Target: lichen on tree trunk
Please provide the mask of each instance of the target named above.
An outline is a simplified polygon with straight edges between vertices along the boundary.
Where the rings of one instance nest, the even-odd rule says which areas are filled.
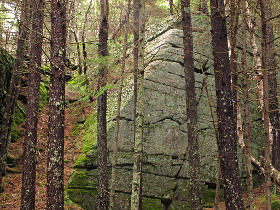
[[[65,108],[65,71],[64,64],[66,53],[66,0],[59,0],[61,1],[52,0],[51,3],[51,57],[51,73],[49,95],[49,100],[48,143],[47,173],[47,200],[46,209],[50,210],[53,209],[64,209],[64,137],[64,130]]]

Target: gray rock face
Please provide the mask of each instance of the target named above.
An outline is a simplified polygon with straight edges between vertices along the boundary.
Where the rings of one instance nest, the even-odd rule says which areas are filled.
[[[143,181],[144,209],[146,205],[161,206],[159,199],[164,203],[173,200],[170,209],[184,209],[186,204],[189,174],[189,170],[187,148],[187,138],[185,96],[185,82],[183,64],[183,50],[182,31],[177,29],[171,29],[148,44],[147,51],[146,61],[148,65],[145,71],[145,75],[144,116],[145,120],[144,135]],[[198,130],[200,147],[201,163],[201,178],[203,183],[215,183],[217,171],[217,149],[215,136],[206,92],[204,87],[203,74],[195,73],[198,111]],[[131,191],[131,186],[133,162],[133,106],[132,91],[128,92],[124,91],[124,97],[128,99],[123,105],[121,113],[117,178],[118,182],[116,188],[122,197],[128,198]],[[93,208],[95,202],[87,199],[89,193],[95,194],[97,178],[97,161],[95,151],[90,151],[86,156],[85,160],[80,162],[77,166],[79,168],[74,173],[69,184],[69,197],[87,209]],[[213,70],[211,66],[207,72],[206,82],[214,107],[215,95]],[[108,162],[110,165],[113,148],[114,126],[111,126],[108,131],[108,141],[109,158]],[[83,178],[86,184],[76,184],[83,168],[87,169]],[[123,199],[119,204],[122,209],[129,209],[129,200]],[[199,61],[199,56],[196,52],[195,59]],[[196,67],[199,68],[199,63],[196,63]],[[110,173],[111,167],[108,172],[110,178]],[[203,43],[209,46],[209,43]],[[201,36],[198,32],[197,36]],[[82,191],[86,189],[90,191]]]

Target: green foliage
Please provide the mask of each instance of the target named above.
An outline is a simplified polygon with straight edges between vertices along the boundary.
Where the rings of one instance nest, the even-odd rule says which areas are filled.
[[[84,97],[80,100],[86,99],[86,100],[92,95],[92,91],[88,89],[88,80],[87,75],[82,74],[82,75],[75,73],[71,80],[67,83],[67,87],[72,91],[75,91],[79,93],[79,95],[83,96]]]
[[[273,210],[279,210],[280,208],[280,200],[272,200],[271,202],[271,206]]]
[[[43,82],[41,82],[40,85],[40,98],[39,107],[39,111],[41,111],[43,107],[47,104],[49,98],[46,84]]]
[[[72,132],[74,136],[77,136],[80,130],[82,129],[83,125],[81,124],[75,124],[75,126],[73,128]]]
[[[280,208],[280,197],[276,195],[272,195],[271,198],[271,206],[273,210],[279,210]],[[260,199],[261,203],[265,203],[265,195],[263,195],[257,199]]]
[[[22,111],[21,112],[18,108],[15,110],[14,119],[14,120],[12,124],[11,136],[11,140],[14,141],[15,141],[20,138],[23,134],[22,134],[21,130],[18,129],[18,126],[24,122],[25,118],[25,116]]]
[[[17,128],[23,123],[25,119],[25,115],[26,111],[25,106],[21,104],[22,103],[18,101],[17,107],[15,111],[14,118],[12,125],[11,138],[12,141],[16,141],[18,139],[23,135],[22,131]],[[41,111],[44,106],[48,103],[48,99],[49,99],[47,88],[49,85],[49,77],[47,76],[48,77],[43,77],[42,81],[40,84],[40,96],[39,107],[39,111]],[[45,70],[49,69],[49,67],[43,66],[43,70],[45,67]]]

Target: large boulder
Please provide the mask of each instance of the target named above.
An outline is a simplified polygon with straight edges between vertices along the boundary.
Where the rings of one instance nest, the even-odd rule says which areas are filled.
[[[14,60],[11,55],[9,55],[7,51],[1,47],[0,48],[0,123],[1,125],[5,105],[4,102],[5,99],[7,94],[10,82],[13,66]]]
[[[153,39],[148,43],[146,61],[148,65],[145,71],[144,92],[144,140],[143,175],[143,209],[161,209],[162,205],[171,209],[187,209],[189,173],[187,134],[186,122],[185,81],[183,62],[183,51],[182,30],[176,29],[169,29]],[[208,41],[200,42],[200,48],[195,48],[195,63],[196,69],[195,78],[198,113],[198,136],[200,145],[201,167],[201,179],[204,184],[203,199],[204,205],[213,202],[217,171],[218,162],[216,140],[207,96],[204,85],[206,84],[215,110],[215,100],[214,77],[211,55],[211,47],[209,39],[209,31],[198,30],[194,34],[194,39],[197,44],[199,39]],[[119,150],[117,170],[117,182],[116,191],[118,192],[116,209],[129,209],[129,201],[131,190],[131,186],[133,162],[133,112],[132,81],[127,81],[121,115],[119,141]],[[68,187],[68,197],[86,209],[96,209],[97,173],[97,157],[96,150],[92,149],[81,156],[76,164],[77,168],[70,179]],[[111,163],[113,147],[114,129],[114,120],[112,117],[108,127],[108,149],[109,153],[108,164],[108,175],[111,176]],[[254,148],[259,148],[260,135],[255,130]],[[244,178],[244,161],[239,151],[241,174]],[[200,68],[201,64],[207,66],[205,80]],[[200,49],[202,58],[200,63]],[[259,114],[255,112],[255,119]],[[258,154],[258,149],[253,151]]]

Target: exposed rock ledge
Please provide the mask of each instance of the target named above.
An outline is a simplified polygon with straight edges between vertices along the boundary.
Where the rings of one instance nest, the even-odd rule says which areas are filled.
[[[144,110],[145,122],[144,134],[145,138],[144,148],[143,179],[143,209],[160,209],[162,205],[168,206],[171,203],[170,209],[187,209],[188,188],[189,170],[188,162],[185,108],[185,100],[184,83],[182,31],[177,29],[171,29],[166,32],[155,39],[149,44],[146,60],[148,64],[145,74],[145,81],[144,85],[145,89],[145,106]],[[199,73],[195,73],[198,110],[198,127],[200,147],[202,182],[205,183],[204,188],[204,203],[212,203],[214,196],[213,189],[207,189],[216,181],[217,167],[217,152],[216,141],[212,125],[212,121],[205,91],[203,87],[203,75]],[[118,182],[116,188],[118,193],[117,202],[117,209],[129,209],[129,202],[131,187],[133,160],[133,114],[132,91],[125,91],[125,98],[121,113],[117,178]],[[68,186],[68,192],[70,199],[79,204],[86,209],[96,209],[96,204],[95,199],[97,184],[97,160],[96,151],[92,150],[86,154],[84,159],[77,164],[77,168],[73,174]],[[211,66],[208,70],[207,81],[209,91],[213,100],[215,100],[214,81],[213,70]],[[113,122],[108,131],[108,144],[109,156],[108,163],[110,164],[113,150],[113,145],[114,127]],[[201,46],[204,55],[208,55],[210,60],[211,50],[210,43],[203,42]],[[196,34],[193,40],[197,40],[202,34]],[[198,50],[196,50],[195,59],[199,60]],[[111,166],[109,164],[108,173],[110,178]],[[257,135],[253,142],[259,141]],[[203,56],[204,62],[207,57]],[[200,66],[197,62],[195,66]]]

